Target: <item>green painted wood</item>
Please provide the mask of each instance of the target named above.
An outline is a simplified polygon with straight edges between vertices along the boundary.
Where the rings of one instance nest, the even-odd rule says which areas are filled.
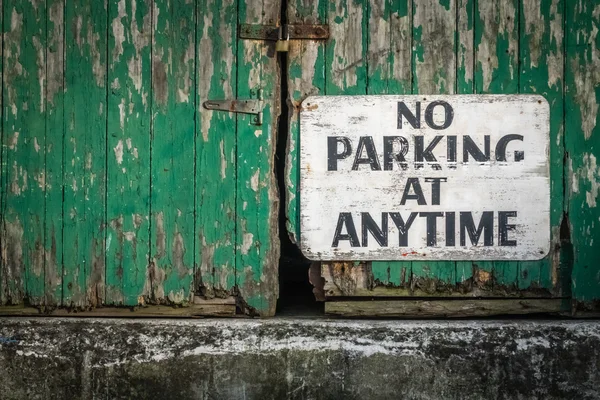
[[[564,161],[563,122],[564,113],[563,102],[564,61],[563,32],[564,21],[563,12],[564,6],[563,1],[555,0],[544,2],[541,7],[538,1],[522,0],[520,14],[519,50],[520,68],[519,84],[521,93],[543,94],[550,104],[550,165],[551,187],[551,238],[552,244],[550,254],[538,262],[519,262],[519,288],[543,289],[557,295],[568,295],[568,277],[570,273],[568,265],[560,265],[560,227],[564,213],[563,186]],[[526,196],[520,201],[527,201]]]
[[[108,13],[106,1],[71,0],[66,2],[65,21],[74,21],[65,25],[65,98],[64,119],[66,130],[64,144],[64,159],[63,252],[63,305],[67,307],[94,307],[104,303],[105,293],[105,238],[106,174],[107,74],[107,23]]]
[[[7,304],[18,304],[24,301],[38,306],[44,302],[44,224],[46,183],[45,178],[45,80],[46,8],[44,4],[34,4],[16,1],[4,1],[4,60],[3,89],[4,106],[3,131],[5,151],[3,161],[6,169],[4,205],[3,246],[3,257],[5,275],[5,296]]]
[[[330,95],[342,94],[351,95],[365,94],[367,83],[367,62],[365,58],[367,51],[368,12],[368,0],[335,0],[329,2],[327,20],[330,30],[330,38],[326,46],[325,59],[326,66],[325,71],[325,94]]]
[[[151,94],[151,70],[152,0],[139,1],[133,0],[109,0],[109,33],[108,42],[109,54],[108,81],[110,88],[108,99],[107,146],[107,186],[106,291],[105,303],[113,305],[132,305],[143,304],[150,291],[148,264],[149,246],[150,176]]]
[[[457,51],[456,90],[457,94],[471,94],[475,93],[474,73],[475,65],[475,50],[474,46],[475,32],[475,6],[476,0],[457,0]]]
[[[573,298],[580,302],[584,302],[583,307],[592,306],[592,301],[596,300],[596,308],[600,297],[600,270],[598,245],[600,245],[600,206],[598,197],[600,184],[600,171],[597,160],[600,156],[600,26],[600,0],[591,1],[566,1],[566,41],[565,80],[566,86],[565,95],[565,139],[567,155],[567,169],[565,173],[568,180],[567,199],[568,220],[574,252],[572,279]]]
[[[505,0],[500,2],[482,1],[474,1],[472,6],[473,20],[473,39],[472,46],[474,67],[473,72],[474,81],[471,93],[484,94],[511,94],[518,93],[519,87],[519,8],[517,0]],[[498,263],[486,261],[476,261],[471,264],[471,275],[465,275],[475,283],[473,287],[487,291],[503,291],[505,286],[515,285],[517,281],[504,281],[504,277],[511,277],[518,278],[519,262],[504,262]],[[482,283],[481,278],[488,277],[489,273],[489,280]],[[507,269],[513,269],[515,273],[510,273]]]
[[[152,128],[151,165],[152,175],[151,259],[149,277],[151,288],[150,299],[154,302],[165,302],[178,304],[191,300],[192,293],[194,257],[194,213],[195,209],[194,190],[195,86],[195,3],[171,2],[167,0],[154,0],[152,54],[152,88],[151,99],[153,124]]]
[[[47,43],[45,47],[46,67],[46,96],[45,159],[45,173],[46,189],[45,193],[44,260],[45,296],[44,304],[48,307],[60,306],[62,302],[63,250],[63,143],[65,133],[64,106],[64,91],[65,61],[64,40],[65,26],[64,22],[65,0],[47,0],[46,28],[47,32]]]
[[[456,1],[425,0],[417,2],[413,1],[413,32],[412,37],[413,45],[412,60],[413,70],[412,89],[414,94],[451,94],[456,93],[456,18]],[[417,286],[427,285],[431,291],[442,290],[450,290],[447,285],[454,285],[456,278],[456,267],[455,262],[434,261],[436,262],[412,262],[411,286]],[[436,285],[435,280],[440,280]]]
[[[197,77],[197,103],[195,147],[195,162],[196,252],[195,287],[197,292],[207,298],[231,296],[235,286],[236,238],[236,223],[237,219],[236,198],[237,157],[236,150],[237,137],[236,115],[232,113],[207,111],[201,106],[206,100],[235,99],[237,91],[236,70],[237,32],[236,25],[237,5],[235,0],[200,0],[197,7],[196,52]]]
[[[412,9],[410,0],[370,0],[369,5],[367,38],[368,46],[368,59],[367,94],[371,95],[382,94],[411,94],[412,63],[410,42],[402,39],[410,37],[412,25]],[[399,287],[406,287],[409,283],[411,277],[412,263],[399,261],[372,261],[371,266],[371,271],[375,285]]]
[[[5,210],[4,206],[5,188],[7,187],[6,180],[7,171],[5,159],[6,155],[5,142],[2,123],[0,123],[0,307],[6,303],[6,292],[5,288],[6,284],[5,279],[7,274],[5,272],[5,261],[3,257],[5,253],[4,249],[5,245],[4,230],[4,216]],[[4,66],[3,57],[0,57],[0,82],[3,82],[3,74]],[[4,33],[4,18],[0,17],[0,32]],[[4,41],[0,39],[0,54],[3,54],[3,45]],[[3,96],[0,94],[0,110],[3,110]],[[3,2],[0,0],[0,10],[3,10]]]
[[[237,52],[238,67],[237,80],[238,98],[255,98],[260,88],[265,101],[265,107],[263,111],[263,124],[259,126],[253,125],[253,116],[237,114],[237,190],[236,211],[238,224],[236,234],[236,284],[242,306],[249,314],[274,315],[278,293],[278,282],[277,273],[279,256],[278,227],[278,211],[279,203],[277,185],[273,172],[277,135],[277,121],[279,114],[279,74],[274,44],[266,46],[262,41],[239,40]],[[279,20],[280,0],[239,0],[239,23],[276,24]]]
[[[290,50],[287,54],[288,70],[288,88],[289,126],[285,175],[286,179],[286,204],[287,230],[293,242],[298,243],[300,235],[299,214],[300,189],[298,185],[300,177],[298,154],[300,146],[300,137],[299,114],[301,103],[306,97],[325,93],[325,52],[326,44],[322,41],[290,41]],[[302,24],[306,23],[327,24],[327,14],[328,2],[324,0],[296,0],[288,2],[287,17],[289,24]]]

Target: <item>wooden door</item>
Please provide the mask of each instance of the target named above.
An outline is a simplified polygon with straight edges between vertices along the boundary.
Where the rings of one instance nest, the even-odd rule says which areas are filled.
[[[3,91],[2,145],[0,305],[26,305],[49,310],[59,307],[81,310],[104,306],[188,305],[188,313],[235,312],[235,308],[252,315],[273,315],[277,296],[277,266],[279,251],[276,222],[278,205],[273,166],[279,99],[279,80],[275,55],[262,41],[238,40],[237,23],[277,24],[279,16],[279,2],[266,0],[206,0],[184,1],[152,0],[55,0],[41,1],[3,0],[2,5],[3,57],[2,61]],[[206,110],[201,106],[205,100],[255,99],[260,88],[264,98],[263,125],[254,125],[251,115]]]
[[[338,0],[328,2],[309,0],[290,0],[287,11],[288,22],[329,24],[331,36],[326,43],[305,41],[292,43],[289,55],[289,100],[293,106],[290,118],[287,201],[288,231],[299,240],[299,178],[300,102],[309,95],[440,94],[541,94],[550,102],[551,224],[551,252],[541,261],[406,262],[401,260],[386,262],[324,262],[319,266],[328,312],[344,314],[427,315],[472,315],[478,313],[555,311],[565,310],[563,299],[589,300],[600,297],[599,263],[598,222],[599,213],[595,207],[600,170],[593,163],[598,152],[598,101],[594,94],[598,89],[598,2],[581,2],[517,0],[478,1],[467,0]],[[458,302],[439,301],[407,307],[407,303],[389,301],[406,297],[462,299]],[[334,302],[343,297],[386,297],[388,302]],[[482,301],[473,304],[473,298],[502,299],[502,303]]]

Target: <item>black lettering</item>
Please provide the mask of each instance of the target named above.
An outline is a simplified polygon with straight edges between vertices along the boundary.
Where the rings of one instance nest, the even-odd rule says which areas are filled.
[[[400,213],[393,212],[389,214],[398,229],[399,233],[399,247],[408,247],[408,231],[413,222],[419,213],[413,211],[409,216],[407,221],[405,223]]]
[[[381,230],[377,224],[367,212],[361,212],[362,220],[362,246],[367,248],[368,244],[368,233],[370,232],[381,247],[388,247],[388,220],[387,213],[383,211],[381,219],[382,219]]]
[[[428,183],[431,182],[432,184],[432,200],[431,204],[434,205],[440,205],[440,191],[441,193],[440,187],[440,183],[442,182],[446,182],[447,178],[443,177],[445,178],[427,178],[423,179]]]
[[[447,136],[447,159],[448,163],[454,163],[454,165],[451,164],[447,167],[453,169],[457,168],[456,167],[457,157],[457,137],[455,136]]]
[[[471,155],[476,161],[481,162],[485,162],[490,160],[490,136],[485,134],[484,139],[484,151],[483,153],[468,134],[463,137],[463,162],[467,163],[469,160],[469,155]]]
[[[417,205],[426,205],[426,201],[420,184],[419,182],[419,178],[408,178],[407,183],[404,189],[403,195],[401,199],[400,205],[405,205],[407,200],[417,200]],[[412,188],[415,194],[409,194],[411,188]]]
[[[426,217],[427,237],[427,246],[429,247],[436,246],[437,242],[437,218],[442,217],[445,215],[441,212],[420,212],[419,217]]]
[[[450,104],[444,101],[432,101],[427,107],[425,113],[425,121],[429,127],[435,130],[442,130],[448,128],[453,121],[454,113],[453,109]],[[442,106],[444,109],[444,121],[442,125],[437,125],[433,120],[433,113],[436,106]]]
[[[401,168],[404,170],[408,168],[408,165],[406,161],[405,157],[409,150],[409,144],[406,138],[399,136],[384,136],[384,171],[393,170],[393,164],[394,160],[400,163]],[[394,146],[395,142],[399,144],[400,148],[398,152],[394,152]]]
[[[477,245],[483,232],[484,238],[484,246],[493,246],[493,226],[494,224],[492,211],[484,211],[482,215],[481,219],[476,229],[474,221],[471,212],[460,212],[460,218],[459,222],[460,228],[460,246],[466,246],[466,231],[468,234],[472,245]]]
[[[327,138],[328,144],[328,171],[337,171],[337,160],[346,158],[350,155],[352,151],[352,147],[350,141],[347,137],[331,137],[331,136]],[[340,153],[338,153],[338,143],[342,143],[343,147],[343,151]]]
[[[398,113],[397,128],[402,130],[403,126],[402,116],[404,116],[413,128],[420,129],[421,109],[421,105],[419,101],[416,104],[416,115],[413,114],[408,108],[404,102],[398,102]]]
[[[446,212],[445,217],[445,222],[446,246],[452,247],[455,246],[455,212]]]
[[[360,245],[355,227],[351,213],[344,212],[339,214],[339,216],[333,240],[332,247],[339,247],[339,240],[349,240],[351,247],[360,247]],[[341,233],[345,225],[346,229],[346,235]]]
[[[359,164],[369,164],[372,171],[380,171],[381,169],[375,148],[372,136],[361,136],[358,144],[356,154],[352,168],[354,171],[358,170]],[[362,157],[363,149],[366,150],[367,157]]]
[[[495,151],[497,161],[506,162],[506,149],[509,143],[510,142],[516,140],[523,141],[523,136],[516,134],[511,134],[503,137],[499,140],[496,146]],[[515,161],[522,161],[524,158],[524,151],[515,151]]]
[[[424,149],[424,136],[415,136],[415,168],[421,168],[425,159],[432,164],[433,169],[440,170],[441,168],[432,152],[438,143],[442,140],[443,136],[435,136],[429,145]]]
[[[516,224],[508,224],[508,218],[512,218],[517,217],[517,211],[509,211],[505,212],[501,210],[498,214],[498,226],[499,246],[517,246],[517,240],[508,240],[508,232],[516,229]]]

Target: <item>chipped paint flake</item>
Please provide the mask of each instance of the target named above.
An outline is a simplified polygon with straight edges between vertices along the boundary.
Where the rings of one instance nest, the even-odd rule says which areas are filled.
[[[116,147],[114,147],[114,151],[116,160],[118,165],[122,164],[123,160],[123,141],[121,140],[119,140]]]

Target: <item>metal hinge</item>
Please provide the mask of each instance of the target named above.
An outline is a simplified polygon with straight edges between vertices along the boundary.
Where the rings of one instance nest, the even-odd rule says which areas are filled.
[[[269,41],[286,40],[325,40],[329,38],[329,25],[286,24],[280,26],[272,25],[246,24],[241,24],[239,28],[239,38],[244,39],[265,40]]]
[[[203,103],[205,109],[217,111],[225,111],[235,113],[241,113],[254,115],[252,122],[256,125],[262,125],[262,111],[264,106],[262,96],[262,90],[258,89],[257,92],[257,99],[241,100],[208,100]]]

